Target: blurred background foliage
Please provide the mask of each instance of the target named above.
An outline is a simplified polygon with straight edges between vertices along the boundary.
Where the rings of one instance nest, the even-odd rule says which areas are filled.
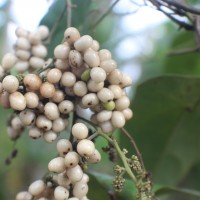
[[[191,195],[181,194],[172,192],[175,186],[192,189],[200,191],[200,158],[199,154],[200,150],[200,80],[199,76],[200,72],[200,59],[199,52],[195,52],[183,55],[169,56],[168,54],[174,50],[188,48],[196,46],[196,39],[194,33],[181,30],[170,21],[130,34],[124,34],[124,32],[119,24],[123,16],[115,13],[111,13],[102,20],[97,26],[93,27],[94,24],[111,5],[112,1],[104,0],[100,1],[94,0],[71,0],[77,7],[73,9],[72,20],[72,25],[80,29],[81,34],[87,34],[91,35],[100,42],[102,48],[107,48],[113,53],[113,57],[119,63],[119,67],[129,65],[129,69],[122,68],[122,70],[127,70],[127,74],[136,72],[130,68],[139,65],[141,73],[139,79],[134,81],[133,87],[129,90],[132,101],[131,107],[134,113],[134,118],[126,124],[126,128],[132,134],[136,141],[142,154],[146,168],[152,175],[155,191],[159,194],[163,194],[158,198],[163,199],[181,199],[194,200],[199,198]],[[25,132],[21,138],[16,144],[19,154],[15,160],[9,166],[5,166],[4,161],[6,157],[10,154],[13,144],[8,138],[6,134],[6,123],[8,115],[11,111],[6,111],[0,108],[0,128],[1,132],[0,147],[0,200],[14,199],[15,194],[19,191],[27,189],[29,183],[43,176],[47,169],[47,164],[50,159],[56,155],[55,146],[56,142],[47,146],[43,140],[34,141],[29,138]],[[102,151],[103,161],[97,165],[89,167],[91,175],[89,198],[93,200],[109,200],[108,191],[112,190],[111,184],[113,176],[112,169],[113,165],[108,159],[107,155]],[[141,48],[138,48],[138,54],[128,58],[123,58],[117,54],[118,44],[124,40],[129,39],[136,40],[141,36],[148,42],[141,44]],[[47,25],[51,30],[65,7],[65,0],[55,0],[47,13],[39,23]],[[12,2],[8,1],[2,1],[5,3],[0,4],[0,39],[2,48],[0,50],[1,56],[5,49],[4,44],[7,24],[11,19],[8,9]],[[49,45],[49,56],[52,56],[54,47],[62,41],[63,33],[66,27],[66,11],[63,17],[58,24]],[[129,180],[126,183],[125,191],[117,194],[117,199],[134,199],[134,187]],[[122,133],[117,135],[121,146],[128,149],[130,155],[135,154],[134,150],[129,141]],[[97,141],[97,146],[99,150],[108,143],[103,139],[99,138]],[[198,6],[198,1],[188,1],[192,5]],[[61,137],[65,137],[67,133],[63,133]],[[122,54],[127,52],[119,52]]]

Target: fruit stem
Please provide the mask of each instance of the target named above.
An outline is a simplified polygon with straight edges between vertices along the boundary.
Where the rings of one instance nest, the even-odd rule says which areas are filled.
[[[120,148],[116,140],[115,139],[111,139],[109,136],[104,133],[99,129],[98,132],[99,135],[103,137],[114,146],[117,152],[123,163],[125,169],[127,173],[136,185],[137,181],[137,180],[135,176],[130,168],[128,163],[127,162],[126,156],[124,154]]]

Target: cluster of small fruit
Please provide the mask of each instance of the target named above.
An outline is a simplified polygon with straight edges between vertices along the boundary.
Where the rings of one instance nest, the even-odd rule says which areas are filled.
[[[20,27],[17,28],[15,34],[16,32],[17,39],[15,44],[14,47],[15,52],[13,53],[9,53],[5,54],[2,60],[2,66],[3,70],[7,71],[11,69],[11,68],[15,68],[17,72],[21,73],[26,71],[27,70],[31,71],[32,70],[37,69],[44,65],[46,56],[47,56],[47,49],[43,42],[48,36],[49,34],[49,30],[46,26],[41,26],[37,27],[39,28],[34,32],[30,32]]]
[[[69,113],[73,111],[74,107],[73,102],[69,100],[65,100],[64,92],[59,89],[51,82],[51,78],[49,78],[49,74],[52,71],[49,71],[47,81],[43,82],[40,76],[33,74],[26,74],[23,79],[21,84],[15,76],[11,75],[7,75],[3,80],[1,84],[1,96],[5,98],[1,105],[10,107],[17,112],[9,121],[8,134],[10,138],[14,140],[19,137],[24,127],[28,127],[30,137],[35,139],[39,138],[43,135],[44,139],[49,143],[53,142],[57,137],[59,133],[63,131],[67,127],[68,123],[68,119]],[[20,87],[22,87],[20,92]]]
[[[67,29],[64,34],[64,42],[55,48],[54,53],[56,59],[56,67],[64,72],[61,79],[60,84],[65,87],[65,92],[70,96],[75,96],[80,107],[85,109],[89,107],[94,114],[91,117],[91,121],[98,125],[105,133],[111,132],[116,128],[121,128],[125,125],[125,121],[130,119],[132,116],[132,111],[129,109],[130,101],[123,89],[132,84],[131,78],[117,69],[117,65],[110,52],[106,49],[99,50],[99,46],[98,42],[88,35],[81,36],[77,29],[72,27]]]
[[[57,200],[68,199],[69,196],[74,196],[71,200],[80,199],[78,200],[87,199],[88,186],[87,184],[88,180],[87,175],[83,174],[84,163],[95,163],[100,161],[101,156],[94,144],[90,139],[89,131],[86,125],[75,120],[80,117],[77,113],[82,109],[89,109],[92,111],[91,120],[91,125],[99,126],[103,132],[108,133],[112,132],[117,128],[121,128],[126,124],[124,123],[132,117],[132,111],[129,109],[130,101],[123,88],[130,86],[132,82],[131,78],[117,69],[117,64],[112,58],[110,51],[103,49],[99,50],[99,43],[88,35],[80,36],[79,32],[76,28],[70,27],[65,30],[63,42],[54,48],[54,54],[55,58],[46,63],[38,61],[39,57],[42,61],[42,56],[33,52],[33,48],[39,44],[32,41],[36,41],[34,35],[28,34],[29,42],[32,46],[32,52],[29,61],[29,66],[26,73],[16,76],[9,74],[9,70],[17,63],[13,56],[2,60],[2,69],[8,73],[2,76],[2,80],[0,83],[0,102],[3,107],[7,108],[11,108],[15,111],[9,121],[8,131],[8,135],[14,140],[18,138],[25,127],[28,127],[29,135],[35,139],[42,137],[49,143],[55,140],[59,134],[67,128],[69,116],[71,112],[75,113],[73,124],[70,130],[71,134],[70,141],[65,139],[58,141],[57,146],[59,157],[52,159],[48,165],[49,171],[54,173],[53,180],[49,182],[42,180],[37,181],[31,184],[29,188],[29,192],[22,192],[17,195],[17,200],[25,200],[27,195],[35,199],[52,199],[47,197],[43,198],[48,191],[53,191],[53,198]],[[32,68],[41,68],[43,71],[31,72]],[[21,36],[25,33],[20,28],[16,33]],[[23,58],[18,56],[18,60]],[[41,47],[40,50],[34,52],[41,52]],[[6,62],[7,68],[5,66]]]
[[[94,143],[88,138],[88,133],[89,131],[86,125],[83,123],[78,122],[73,125],[72,130],[73,139],[73,143],[66,139],[60,139],[57,143],[57,149],[59,156],[51,160],[48,165],[48,168],[50,172],[54,173],[53,177],[47,181],[42,180],[38,180],[32,183],[29,187],[28,191],[24,191],[17,194],[16,200],[26,200],[30,199],[24,197],[27,196],[31,198],[34,197],[37,199],[49,199],[53,198],[56,200],[61,200],[65,199],[74,200],[87,200],[88,186],[89,179],[88,175],[84,173],[82,169],[84,164],[91,163],[97,163],[101,160],[101,156],[99,152],[95,147]]]

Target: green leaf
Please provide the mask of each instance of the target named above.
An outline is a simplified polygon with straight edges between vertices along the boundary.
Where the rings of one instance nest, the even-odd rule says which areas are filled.
[[[200,78],[196,77],[197,78],[178,76],[162,76],[145,82],[139,86],[134,101],[131,107],[134,113],[134,119],[127,123],[126,129],[134,136],[137,143],[141,151],[147,169],[151,171],[153,175],[153,182],[161,184],[172,184],[174,185],[180,182],[189,172],[199,159],[200,141],[200,128],[199,124],[200,120]],[[129,140],[123,135],[121,135],[121,147],[128,147],[129,152],[133,153],[133,148],[130,144]]]
[[[109,195],[108,197],[108,191],[113,191],[112,186],[112,182],[114,178],[113,176],[108,175],[100,173],[94,172],[90,172],[90,178],[91,176],[90,182],[91,186],[89,184],[89,187],[91,191],[92,193],[93,188],[90,188],[93,185],[95,185],[95,189],[97,185],[99,185],[104,188],[104,192],[106,192],[107,194],[107,198],[105,197],[101,197],[101,200],[103,199],[106,200],[110,200]],[[133,200],[135,199],[136,191],[134,184],[131,180],[126,179],[125,185],[123,191],[121,192],[116,192],[115,195],[117,200],[131,199]],[[89,195],[89,198],[97,200],[96,199],[96,195],[95,198],[91,198]],[[102,195],[100,194],[98,193],[98,195]],[[92,182],[91,180],[92,178]]]

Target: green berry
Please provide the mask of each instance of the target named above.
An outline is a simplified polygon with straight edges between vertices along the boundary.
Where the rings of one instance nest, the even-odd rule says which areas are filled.
[[[111,101],[103,103],[103,106],[106,110],[111,111],[115,109],[115,102],[114,101]]]
[[[81,80],[84,81],[88,81],[90,79],[90,75],[91,69],[86,69],[82,74],[81,76]]]

